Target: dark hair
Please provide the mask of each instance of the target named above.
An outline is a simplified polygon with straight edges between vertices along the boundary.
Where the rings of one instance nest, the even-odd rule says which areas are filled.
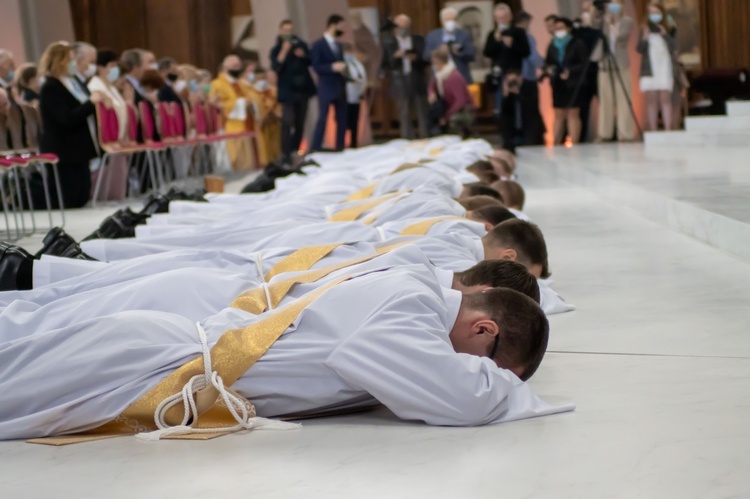
[[[28,64],[19,68],[18,83],[19,88],[28,88],[31,80],[38,76],[38,70],[36,66],[32,64]]]
[[[484,171],[495,171],[492,165],[489,161],[485,160],[479,160],[466,167],[466,170],[471,172]]]
[[[495,288],[508,288],[521,293],[538,303],[540,302],[540,294],[539,285],[535,277],[520,263],[508,260],[485,260],[465,271],[454,274],[463,286],[476,286],[483,285]]]
[[[293,21],[290,19],[285,19],[280,22],[279,27],[280,28],[286,25],[293,25]]]
[[[533,20],[533,16],[528,12],[526,11],[522,11],[515,16],[516,20],[516,23],[521,23],[527,21]]]
[[[117,62],[118,58],[117,53],[112,50],[108,49],[101,49],[97,51],[96,64],[97,66],[104,67],[113,62]]]
[[[326,26],[328,28],[332,26],[340,23],[344,21],[344,19],[341,15],[335,14],[333,14],[328,18]]]
[[[501,206],[487,206],[472,211],[472,215],[482,221],[489,222],[493,227],[508,220],[517,218],[512,212],[505,207]]]
[[[517,182],[510,180],[501,180],[492,184],[491,187],[499,191],[502,196],[506,206],[512,207],[517,206],[521,210],[523,209],[525,202],[525,192],[522,186]]]
[[[177,60],[172,57],[167,57],[169,56],[161,58],[158,62],[158,68],[159,72],[167,70],[172,66],[177,64]]]
[[[547,348],[549,337],[549,323],[543,311],[532,299],[516,291],[506,288],[497,288],[483,292],[464,296],[464,301],[470,309],[486,312],[499,327],[499,347],[494,359],[501,368],[508,369],[521,368],[520,380],[526,381],[531,378],[541,364]]]
[[[541,277],[546,279],[549,275],[548,268],[548,256],[546,244],[543,234],[537,225],[520,219],[506,221],[494,227],[487,235],[488,243],[492,246],[513,249],[517,254],[516,261],[527,266],[536,265],[541,265],[543,269]]]
[[[430,56],[431,60],[436,60],[443,64],[447,64],[451,56],[447,45],[444,44],[439,47],[431,52]]]
[[[468,196],[487,196],[492,197],[499,200],[499,201],[504,202],[500,192],[484,184],[480,183],[471,183],[469,184],[464,184],[464,191],[466,191]]]
[[[555,22],[564,24],[567,28],[572,30],[573,28],[573,23],[569,18],[561,17],[557,17]]]
[[[457,201],[468,211],[474,211],[480,208],[488,206],[502,206],[502,202],[494,197],[480,195],[478,196],[474,196],[464,199]]]
[[[153,89],[158,90],[162,89],[166,84],[164,79],[157,70],[147,69],[144,73],[140,80],[140,84],[144,87],[148,87]]]
[[[142,53],[141,49],[128,49],[121,54],[120,61],[120,66],[125,69],[125,73],[130,73],[133,69],[141,66],[142,62]]]
[[[547,22],[551,20],[553,20],[556,22],[558,18],[558,16],[554,14],[549,14],[551,15],[546,16],[544,20]]]
[[[494,157],[489,160],[491,164],[497,163],[502,171],[502,175],[509,176],[513,174],[513,169],[510,163],[504,159],[500,158],[494,158]]]

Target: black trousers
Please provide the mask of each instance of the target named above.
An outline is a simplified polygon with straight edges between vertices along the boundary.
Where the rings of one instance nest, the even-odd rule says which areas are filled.
[[[544,140],[545,126],[540,112],[539,103],[539,89],[537,81],[524,80],[521,88],[520,95],[521,118],[523,133],[523,141],[524,145],[544,145]]]
[[[360,108],[360,103],[355,104],[347,103],[347,129],[350,133],[351,139],[350,147],[354,148],[358,147],[358,139]]]
[[[294,102],[282,104],[282,117],[281,148],[284,161],[291,158],[292,154],[298,151],[303,138],[309,100],[307,97]]]

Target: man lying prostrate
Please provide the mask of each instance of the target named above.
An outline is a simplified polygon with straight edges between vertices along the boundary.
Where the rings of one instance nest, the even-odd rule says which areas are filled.
[[[573,405],[551,406],[540,400],[526,383],[543,360],[548,338],[548,324],[543,313],[530,298],[504,288],[464,296],[459,292],[442,288],[430,269],[419,265],[356,276],[286,307],[255,316],[233,307],[201,321],[209,351],[201,346],[202,334],[193,322],[176,315],[146,311],[128,312],[68,324],[49,331],[28,331],[24,339],[0,343],[0,364],[14,368],[0,370],[0,439],[39,437],[88,431],[116,419],[129,421],[128,430],[113,423],[108,432],[154,428],[153,419],[158,404],[181,389],[186,382],[174,381],[178,369],[201,376],[209,360],[225,386],[253,403],[258,416],[310,415],[383,404],[401,418],[436,425],[469,426],[528,418],[572,410]],[[212,387],[199,393],[194,407],[203,416],[223,389]],[[176,418],[169,412],[159,418],[171,426],[181,424],[182,410]],[[256,337],[259,330],[267,340],[263,344],[242,342],[243,337]],[[245,422],[252,422],[253,411],[237,415]],[[227,349],[225,339],[227,333],[237,340]],[[202,419],[193,414],[183,422],[196,421],[199,426]]]
[[[516,182],[511,180],[499,180],[490,186],[500,192],[503,198],[505,206],[509,209],[519,218],[525,220],[529,220],[528,216],[523,211],[525,200],[525,192],[522,186]]]

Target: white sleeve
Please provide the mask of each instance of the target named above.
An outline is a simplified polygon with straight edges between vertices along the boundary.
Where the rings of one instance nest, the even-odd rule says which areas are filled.
[[[540,298],[540,306],[546,315],[550,315],[564,313],[575,310],[575,305],[569,304],[558,294],[543,280],[539,280]]]
[[[349,383],[366,391],[403,419],[420,420],[432,425],[467,426],[486,424],[502,418],[507,409],[508,394],[513,388],[515,376],[509,372],[499,369],[488,359],[456,353],[448,341],[446,327],[439,317],[445,316],[445,305],[437,294],[422,287],[415,292],[416,287],[405,281],[404,286],[336,349],[328,358],[327,365]]]

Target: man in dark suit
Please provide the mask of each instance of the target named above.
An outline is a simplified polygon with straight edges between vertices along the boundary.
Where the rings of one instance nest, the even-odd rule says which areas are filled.
[[[334,14],[328,18],[326,30],[323,37],[314,42],[311,49],[311,60],[312,66],[318,76],[318,87],[319,115],[313,138],[312,150],[317,151],[321,149],[325,131],[329,106],[334,105],[337,126],[336,143],[336,150],[344,150],[347,122],[346,81],[346,64],[342,45],[336,40],[343,35],[344,19],[341,15]]]
[[[161,102],[172,102],[182,106],[182,100],[177,93],[185,88],[183,87],[176,90],[175,86],[178,82],[179,77],[176,59],[170,57],[162,57],[158,63],[158,70],[160,74],[164,79],[166,85],[158,91],[158,100]]]
[[[414,132],[412,120],[412,110],[416,110],[420,137],[425,138],[429,136],[429,126],[428,117],[429,105],[427,101],[427,80],[425,71],[429,64],[423,57],[425,49],[425,40],[423,36],[412,34],[411,29],[411,20],[406,14],[400,14],[394,20],[395,28],[383,34],[382,44],[384,53],[383,68],[388,71],[391,77],[391,93],[397,104],[399,114],[401,138],[414,139]]]
[[[281,140],[282,158],[284,162],[289,162],[300,147],[304,132],[309,100],[316,92],[316,88],[310,73],[310,52],[306,43],[294,34],[294,26],[291,20],[283,20],[279,28],[279,36],[275,45],[270,52],[271,67],[277,74],[277,100],[282,106],[282,133]]]
[[[125,84],[131,88],[133,92],[133,102],[137,110],[142,102],[149,108],[151,112],[152,120],[155,120],[156,116],[155,108],[149,99],[145,97],[140,81],[146,69],[157,69],[157,67],[153,53],[140,49],[129,49],[122,53],[120,63],[125,72]],[[137,141],[142,144],[144,140],[142,130],[143,126],[139,126],[137,133]],[[160,138],[155,121],[152,124],[154,132],[154,140],[159,142]]]
[[[463,29],[458,28],[456,20],[458,16],[456,9],[448,7],[441,10],[440,15],[441,22],[443,27],[432,31],[427,35],[425,49],[423,55],[424,60],[429,61],[433,52],[443,45],[447,45],[452,59],[457,68],[468,84],[472,84],[473,81],[469,64],[475,60],[476,53],[471,34]]]
[[[97,51],[95,47],[85,42],[76,42],[73,46],[73,51],[76,64],[76,72],[73,76],[73,81],[83,93],[90,96],[90,92],[87,86],[88,82],[96,73],[96,61]]]

